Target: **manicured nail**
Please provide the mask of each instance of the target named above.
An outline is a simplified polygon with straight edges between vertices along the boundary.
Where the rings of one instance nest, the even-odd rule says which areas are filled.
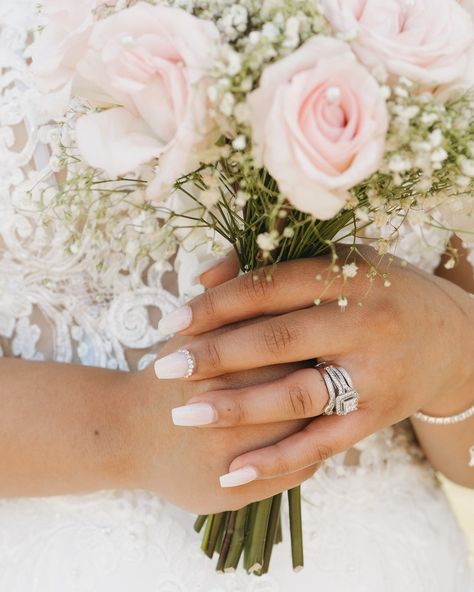
[[[194,358],[188,350],[183,349],[168,355],[154,362],[154,370],[158,379],[169,379],[188,378],[193,374],[195,367],[195,363]]]
[[[167,335],[186,329],[191,325],[192,319],[192,311],[191,307],[186,305],[175,310],[161,319],[158,326],[159,331],[164,334]]]
[[[257,471],[252,466],[246,466],[241,468],[220,476],[220,483],[222,488],[229,487],[233,487],[238,486],[254,481],[257,477]]]
[[[217,417],[217,414],[214,406],[207,403],[195,403],[177,407],[172,409],[172,419],[174,424],[180,426],[196,426],[210,424],[216,421]]]
[[[191,279],[192,283],[199,282],[200,276],[206,272],[216,267],[226,260],[228,256],[224,256],[220,257],[217,257],[201,262],[197,267]]]

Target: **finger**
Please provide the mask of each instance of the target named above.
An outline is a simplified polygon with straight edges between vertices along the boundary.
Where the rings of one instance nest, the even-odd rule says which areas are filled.
[[[185,405],[172,410],[173,421],[175,425],[188,426],[231,427],[246,425],[271,423],[313,417],[322,413],[328,401],[327,389],[319,371],[313,367],[299,370],[279,379],[256,386],[210,392],[194,397]]]
[[[199,283],[209,289],[228,281],[237,276],[239,272],[239,262],[236,254],[234,251],[224,259],[222,260],[216,265],[202,273],[199,277]]]
[[[229,511],[237,510],[251,503],[272,497],[277,494],[295,487],[307,480],[311,478],[318,469],[320,465],[315,465],[277,479],[255,480],[251,482],[243,483],[239,487],[235,486],[229,486],[221,492],[225,494],[225,506],[224,510]],[[208,508],[204,507],[200,513],[209,514],[215,513],[216,509],[214,500],[210,497],[210,504]]]
[[[307,360],[323,356],[327,360],[337,355],[345,353],[360,339],[356,319],[358,308],[342,314],[336,302],[316,308],[312,307],[258,322],[210,336],[205,335],[195,339],[181,350],[156,361],[154,367],[157,378],[173,379],[182,378],[203,379],[239,371],[262,367],[270,365]]]
[[[242,454],[231,462],[228,474],[222,479],[224,483],[235,482],[243,475],[254,475],[254,480],[265,479],[271,479],[281,476],[291,474],[318,463],[322,463],[336,454],[346,451],[362,439],[373,433],[378,429],[369,409],[361,408],[356,412],[343,416],[322,416],[315,419],[300,431],[291,435],[277,443],[257,450]]]
[[[187,335],[197,335],[225,325],[267,314],[280,314],[313,305],[316,298],[321,296],[325,302],[339,295],[341,287],[338,280],[326,286],[323,279],[317,279],[328,268],[328,258],[321,257],[317,259],[298,260],[284,263],[247,273],[215,287],[194,298],[189,304],[176,310],[162,319],[159,326],[160,331],[167,334],[181,332]]]

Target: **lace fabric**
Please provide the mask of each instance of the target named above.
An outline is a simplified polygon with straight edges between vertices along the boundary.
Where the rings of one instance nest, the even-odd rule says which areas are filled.
[[[348,591],[467,592],[472,584],[463,538],[434,475],[416,445],[408,423],[383,430],[365,440],[349,453],[336,456],[303,486],[306,568],[298,575],[290,571],[289,533],[285,525],[284,543],[276,548],[270,575],[253,579],[241,573],[218,576],[199,548],[199,539],[192,530],[193,517],[147,491],[100,491],[90,495],[0,500],[0,589],[10,592],[128,591],[133,587],[141,592],[237,591],[270,592],[290,589]],[[153,253],[138,263],[131,247],[104,242],[100,246],[106,256],[99,273],[91,267],[87,252],[97,245],[86,244],[72,256],[63,249],[70,230],[54,218],[46,228],[26,191],[55,190],[49,159],[55,131],[48,124],[48,107],[33,86],[24,56],[36,24],[33,0],[0,0],[0,342],[2,355],[129,370],[144,367],[154,359],[165,338],[157,329],[158,319],[201,288],[192,283],[193,271],[204,252]],[[405,225],[401,230],[397,254],[431,272],[438,265],[447,237],[445,232],[431,228],[429,232]],[[125,206],[120,211],[124,228],[146,222],[137,218],[136,211]]]

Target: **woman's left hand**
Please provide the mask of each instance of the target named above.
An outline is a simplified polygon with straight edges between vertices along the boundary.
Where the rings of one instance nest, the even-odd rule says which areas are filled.
[[[467,313],[474,304],[464,291],[448,281],[429,275],[392,257],[379,258],[372,249],[364,248],[361,256],[351,256],[358,269],[357,276],[343,283],[342,274],[325,281],[330,260],[324,257],[286,262],[232,279],[209,290],[163,320],[160,328],[169,332],[179,331],[183,335],[196,336],[188,348],[197,363],[191,381],[248,369],[296,361],[309,361],[308,366],[272,382],[252,387],[214,391],[194,397],[184,406],[173,410],[174,422],[180,425],[198,425],[210,428],[284,421],[305,418],[309,421],[302,430],[273,445],[245,453],[234,459],[229,468],[231,472],[247,467],[226,482],[237,485],[251,478],[266,479],[288,474],[321,462],[384,427],[405,419],[421,408],[424,412],[443,415],[456,412],[456,393],[466,393],[473,369],[464,361],[474,359],[472,315]],[[322,414],[328,400],[328,393],[320,372],[314,368],[316,361],[330,362],[348,370],[360,398],[358,411],[342,416]],[[175,378],[186,365],[181,351],[156,361],[155,370],[159,378]],[[375,268],[384,278],[389,271],[391,286],[385,287],[386,280],[372,276]],[[350,304],[342,311],[339,302],[342,292]],[[205,333],[220,327],[224,330],[211,337]],[[315,306],[314,299],[320,295],[322,304]]]

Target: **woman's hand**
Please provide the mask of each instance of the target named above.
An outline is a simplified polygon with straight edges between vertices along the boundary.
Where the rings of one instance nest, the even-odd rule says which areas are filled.
[[[343,416],[322,416],[329,395],[320,374],[315,368],[305,368],[266,383],[238,388],[206,388],[173,413],[175,422],[182,425],[202,425],[212,429],[256,425],[262,427],[283,421],[305,418],[310,420],[301,430],[272,445],[236,456],[230,465],[230,472],[248,467],[248,475],[253,469],[256,479],[264,480],[292,474],[347,449],[371,433],[408,417],[421,408],[427,413],[445,415],[459,411],[471,403],[474,353],[473,302],[464,291],[447,281],[434,277],[387,257],[382,260],[370,249],[363,249],[364,258],[357,257],[358,275],[344,285],[338,280],[326,286],[322,280],[330,262],[324,258],[287,262],[230,280],[208,291],[165,319],[161,328],[198,337],[184,344],[195,358],[196,368],[190,380],[196,381],[253,368],[305,360],[328,361],[347,369],[360,396],[359,411]],[[157,377],[176,376],[185,365],[179,352],[156,362]],[[369,280],[375,259],[379,271],[383,276],[389,267],[391,286],[386,288],[382,279]],[[253,319],[252,323],[236,328],[231,326],[215,336],[206,332],[244,319]],[[338,302],[343,289],[350,305],[343,312]],[[323,298],[320,306],[313,305],[320,292]]]
[[[276,442],[301,428],[307,422],[303,420],[281,422],[277,424],[262,426],[237,426],[228,430],[213,429],[207,430],[192,429],[184,430],[174,425],[171,420],[171,408],[185,404],[192,397],[199,396],[204,392],[248,387],[283,376],[299,367],[293,364],[250,371],[203,381],[163,381],[158,384],[152,366],[140,372],[124,374],[121,388],[127,393],[128,401],[125,412],[126,426],[123,432],[131,451],[129,463],[117,486],[131,488],[141,488],[155,491],[170,501],[190,511],[204,514],[240,508],[254,501],[269,497],[279,492],[295,486],[313,475],[317,467],[313,466],[284,477],[250,483],[238,488],[221,488],[218,477],[226,472],[231,460],[244,452]],[[165,349],[178,348],[182,339],[175,338],[166,344]]]

